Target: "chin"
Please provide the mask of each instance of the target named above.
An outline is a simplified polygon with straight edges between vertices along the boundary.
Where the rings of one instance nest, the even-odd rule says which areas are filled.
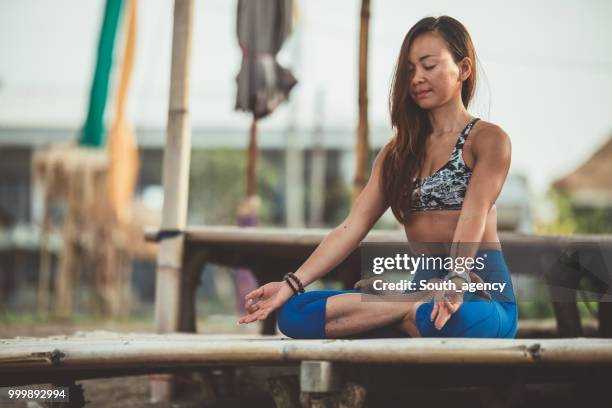
[[[418,101],[417,104],[421,109],[428,110],[437,107],[439,104],[435,102],[437,101],[421,100],[423,101]]]

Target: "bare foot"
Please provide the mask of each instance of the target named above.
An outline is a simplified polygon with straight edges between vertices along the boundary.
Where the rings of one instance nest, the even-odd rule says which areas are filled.
[[[401,321],[395,326],[411,337],[420,337],[420,334],[416,325],[415,319],[416,311],[420,305],[427,302],[420,301],[418,302],[411,302],[411,307],[409,311]]]
[[[421,337],[418,328],[416,324],[416,314],[418,309],[421,305],[429,302],[433,297],[436,291],[422,291],[423,296],[421,300],[409,302],[408,310],[404,317],[396,326],[398,328],[409,335],[411,337]]]
[[[416,324],[416,313],[420,305],[427,303],[434,297],[436,291],[430,290],[418,291],[418,293],[422,293],[423,297],[422,299],[418,301],[410,302],[410,306],[408,309],[408,311],[402,320],[398,323],[396,327],[408,334],[412,337],[421,337]],[[428,280],[428,283],[442,282],[442,279],[434,277]]]

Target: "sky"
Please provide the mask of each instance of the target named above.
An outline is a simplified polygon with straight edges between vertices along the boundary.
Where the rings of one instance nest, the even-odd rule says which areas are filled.
[[[513,151],[511,172],[527,173],[532,190],[537,194],[543,193],[554,179],[568,173],[591,155],[612,133],[612,24],[612,1],[550,0],[504,2],[477,0],[434,0],[415,2],[400,0],[372,0],[371,13],[369,71],[369,116],[372,129],[389,129],[388,94],[393,69],[403,37],[411,26],[424,16],[447,14],[460,20],[468,28],[476,47],[481,76],[476,98],[470,108],[472,114],[500,125],[511,138]],[[18,1],[0,0],[0,126],[49,127],[79,128],[84,119],[104,2],[100,0],[22,0]],[[262,129],[285,129],[293,116],[299,129],[311,129],[318,120],[327,128],[355,129],[357,121],[357,70],[359,15],[359,0],[302,0],[298,3],[300,18],[293,33],[279,54],[279,62],[292,69],[299,81],[288,104],[282,106],[270,117],[261,122]],[[248,129],[250,118],[248,114],[234,111],[235,81],[241,58],[235,34],[236,0],[195,0],[191,93],[192,122],[194,126]],[[140,0],[137,53],[128,111],[131,121],[137,126],[165,128],[170,74],[172,0]]]

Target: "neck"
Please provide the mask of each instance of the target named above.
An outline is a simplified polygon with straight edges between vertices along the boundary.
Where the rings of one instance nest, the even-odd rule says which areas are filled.
[[[446,104],[439,106],[428,111],[429,118],[433,131],[433,135],[443,135],[449,133],[455,133],[460,132],[471,118],[471,116],[464,106],[460,98],[454,98]]]

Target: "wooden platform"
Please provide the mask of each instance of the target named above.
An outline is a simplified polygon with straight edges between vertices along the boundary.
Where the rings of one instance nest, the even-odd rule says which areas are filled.
[[[320,361],[364,365],[387,365],[506,366],[538,366],[606,368],[612,372],[612,340],[599,338],[545,339],[522,339],[426,338],[343,340],[339,339],[321,340],[295,340],[277,336],[173,334],[121,334],[109,332],[90,332],[67,336],[58,336],[43,338],[17,338],[0,340],[0,385],[53,382],[59,377],[77,379],[119,376],[141,373],[160,373],[194,369],[198,367],[266,365],[298,365],[305,361]]]

